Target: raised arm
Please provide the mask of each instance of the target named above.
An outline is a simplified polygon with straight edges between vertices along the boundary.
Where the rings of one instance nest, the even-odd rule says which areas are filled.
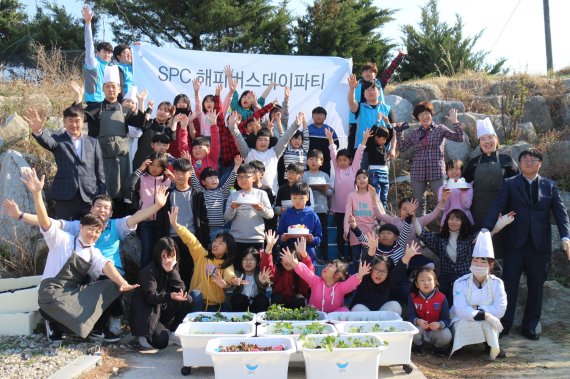
[[[156,191],[155,199],[155,203],[151,206],[145,209],[142,209],[138,211],[127,219],[127,226],[132,229],[141,222],[151,217],[152,216],[165,205],[168,197],[168,192],[166,186],[159,186]]]
[[[354,113],[357,112],[359,105],[355,98],[355,97],[354,93],[357,86],[358,86],[358,82],[355,75],[351,74],[348,79],[349,89],[347,99],[350,111]]]
[[[45,231],[49,230],[52,223],[50,218],[48,216],[47,210],[42,197],[42,190],[44,186],[45,179],[45,175],[42,175],[41,179],[38,179],[35,169],[29,169],[27,168],[22,171],[22,176],[21,180],[31,192],[36,210],[37,220],[38,218],[39,226]]]
[[[93,17],[93,13],[91,9],[85,4],[82,9],[82,15],[84,20],[85,26],[84,32],[85,52],[85,64],[87,69],[94,69],[96,66],[96,60],[95,51],[92,32],[91,23]]]
[[[289,143],[289,142],[298,129],[299,129],[300,125],[294,124],[293,126],[288,129],[287,130],[278,140],[276,144],[273,148],[278,159],[281,157]]]
[[[250,149],[242,135],[239,130],[237,126],[238,113],[235,110],[230,116],[228,120],[228,127],[230,131],[234,137],[239,151],[241,155],[245,158],[249,155]]]

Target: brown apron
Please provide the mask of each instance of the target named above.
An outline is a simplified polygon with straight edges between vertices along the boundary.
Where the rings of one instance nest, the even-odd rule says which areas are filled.
[[[127,178],[130,174],[130,167],[129,163],[127,129],[125,125],[125,117],[121,105],[119,109],[111,110],[101,109],[100,118],[100,130],[98,139],[102,152],[105,177],[107,192],[112,199],[121,198],[121,190],[125,187]]]
[[[82,258],[74,251],[70,257],[55,277],[43,279],[40,285],[38,295],[38,302],[40,309],[56,321],[62,324],[78,336],[83,338],[87,337],[105,309],[109,307],[119,296],[120,292],[115,284],[110,279],[97,281],[87,284],[89,277],[87,273],[91,264]],[[92,260],[92,251],[89,259]],[[77,237],[73,243],[76,244]]]

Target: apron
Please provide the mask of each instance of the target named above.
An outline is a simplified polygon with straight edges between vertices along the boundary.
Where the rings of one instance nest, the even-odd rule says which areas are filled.
[[[100,118],[100,132],[97,138],[101,147],[107,192],[112,199],[121,198],[121,189],[126,186],[126,181],[130,173],[129,154],[127,131],[125,124],[125,117],[121,105],[119,109],[111,110],[101,109]]]
[[[120,292],[114,283],[110,280],[101,280],[86,284],[89,280],[88,271],[91,264],[76,254],[75,250],[57,275],[52,278],[45,278],[40,284],[38,295],[38,304],[41,310],[58,322],[62,324],[78,336],[86,339],[105,309],[109,307],[119,296]],[[92,251],[90,251],[90,262],[92,259]],[[77,236],[73,244],[77,244]]]
[[[475,223],[475,228],[480,228],[494,200],[501,190],[503,182],[503,177],[504,171],[500,164],[499,153],[496,152],[496,162],[481,163],[481,159],[484,153],[480,155],[474,175],[473,188],[473,199],[471,208],[471,212]]]
[[[496,358],[500,351],[498,339],[500,333],[492,327],[487,321],[477,321],[459,320],[453,322],[454,332],[454,338],[453,347],[450,356],[459,349],[467,345],[475,344],[485,342],[491,347],[490,355],[492,359]],[[490,305],[494,302],[492,281],[489,277],[487,280],[487,294],[486,301],[477,305]],[[471,273],[468,282],[468,287],[466,293],[466,298],[467,304],[471,305],[471,296],[475,285],[473,280],[473,276]]]

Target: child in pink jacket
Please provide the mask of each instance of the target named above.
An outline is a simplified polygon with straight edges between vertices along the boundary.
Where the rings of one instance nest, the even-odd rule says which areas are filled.
[[[335,260],[330,263],[323,269],[320,277],[313,272],[303,263],[298,261],[292,253],[286,248],[281,254],[281,258],[293,266],[296,273],[308,284],[311,289],[309,304],[320,311],[324,312],[345,311],[350,311],[344,304],[344,299],[345,295],[355,290],[362,280],[365,275],[370,274],[371,266],[363,260],[360,264],[358,273],[350,276],[346,280],[347,272],[346,265],[339,260]]]

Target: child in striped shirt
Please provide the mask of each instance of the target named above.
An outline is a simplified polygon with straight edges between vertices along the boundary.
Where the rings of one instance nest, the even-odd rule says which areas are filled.
[[[303,113],[301,111],[296,118],[295,125],[303,125],[303,131],[299,130],[294,134],[285,150],[281,159],[283,161],[282,164],[281,170],[279,170],[279,174],[278,181],[280,187],[287,182],[287,171],[284,169],[288,168],[291,163],[298,163],[307,164],[307,157],[309,149],[309,142],[310,144],[308,126]]]
[[[219,233],[223,231],[224,219],[224,204],[230,194],[230,189],[234,184],[236,179],[237,171],[243,161],[242,157],[238,155],[234,159],[234,167],[228,178],[224,182],[220,184],[217,170],[210,167],[205,168],[202,172],[199,180],[195,174],[191,175],[190,180],[192,188],[196,191],[203,192],[207,213],[210,235],[210,240],[213,241]]]

